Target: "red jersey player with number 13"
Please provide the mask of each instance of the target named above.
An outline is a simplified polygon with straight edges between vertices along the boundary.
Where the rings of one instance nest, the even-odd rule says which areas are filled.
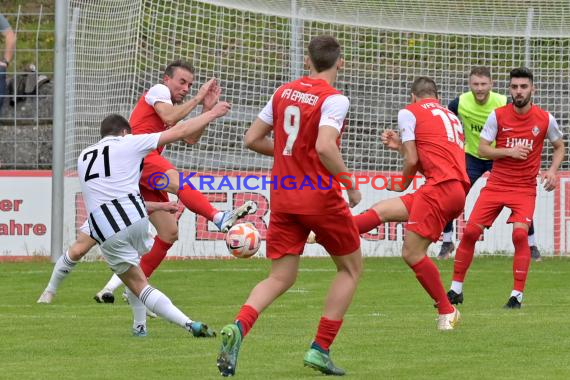
[[[510,72],[510,92],[513,102],[497,109],[490,114],[480,135],[479,156],[494,160],[493,167],[486,185],[481,192],[471,213],[455,258],[453,279],[448,298],[454,304],[463,303],[463,284],[468,269],[473,259],[475,244],[485,228],[489,228],[505,206],[511,209],[511,214],[507,222],[513,224],[512,238],[515,249],[513,264],[514,286],[505,308],[520,309],[531,256],[527,239],[529,226],[533,218],[536,195],[536,178],[540,168],[544,139],[548,138],[554,147],[552,163],[549,169],[541,174],[543,184],[546,191],[551,191],[555,188],[558,169],[564,157],[564,145],[561,132],[554,117],[531,102],[534,89],[532,72],[526,68],[517,68]],[[494,140],[497,146],[491,146]]]
[[[442,231],[447,222],[457,217],[463,210],[469,182],[465,167],[464,142],[462,125],[456,116],[439,103],[436,83],[429,77],[419,77],[413,81],[411,89],[411,104],[398,112],[398,124],[401,134],[401,139],[394,130],[385,130],[382,135],[382,142],[389,149],[398,150],[403,157],[404,165],[402,171],[403,182],[388,182],[387,190],[402,192],[409,187],[418,171],[425,176],[426,182],[416,192],[378,202],[367,211],[354,217],[359,233],[365,233],[384,223],[391,222],[407,222],[402,251],[402,257],[414,272],[418,281],[435,302],[438,310],[437,329],[442,330],[453,330],[460,317],[459,311],[449,303],[438,269],[427,255],[427,249],[432,242],[438,241]],[[316,234],[319,242],[321,237]]]

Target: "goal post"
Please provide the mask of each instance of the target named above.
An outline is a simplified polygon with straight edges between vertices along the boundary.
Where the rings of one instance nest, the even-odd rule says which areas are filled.
[[[534,101],[553,114],[565,131],[569,120],[568,92],[570,52],[570,24],[565,22],[570,6],[566,1],[512,3],[488,0],[469,6],[462,2],[443,0],[406,1],[244,0],[181,1],[159,0],[90,1],[68,0],[68,46],[73,46],[67,69],[65,164],[66,174],[64,232],[65,246],[73,242],[77,225],[83,218],[79,186],[75,173],[77,156],[81,150],[99,139],[98,125],[105,115],[115,112],[127,117],[143,91],[160,81],[164,68],[170,61],[180,58],[191,61],[196,67],[196,87],[214,75],[220,80],[224,99],[232,104],[232,113],[210,125],[196,145],[177,143],[167,148],[165,154],[181,171],[190,172],[212,176],[215,181],[201,190],[219,209],[228,209],[248,199],[256,201],[260,209],[247,219],[256,225],[264,238],[268,221],[269,188],[236,187],[245,176],[260,176],[269,174],[272,161],[243,148],[243,134],[278,86],[304,73],[302,58],[310,37],[321,34],[332,34],[341,42],[346,63],[336,86],[350,98],[349,123],[342,142],[342,154],[349,168],[367,178],[399,172],[402,163],[397,154],[383,148],[379,136],[384,129],[396,127],[397,112],[409,102],[409,88],[415,76],[426,75],[434,78],[440,89],[442,103],[446,104],[467,89],[467,74],[474,65],[485,65],[491,67],[495,91],[507,94],[508,72],[515,67],[525,65],[533,69],[537,90]],[[202,218],[186,211],[181,216],[179,239],[169,255],[196,257],[227,257],[223,236]],[[565,192],[547,193],[539,189],[535,217],[538,247],[547,254],[553,254],[557,248],[568,244],[555,244],[566,236],[566,214],[559,199]],[[391,223],[363,237],[363,253],[368,256],[400,255],[404,225]],[[496,254],[512,251],[511,231],[505,211],[478,245],[478,251]],[[352,212],[361,213],[376,201],[397,195],[365,185],[362,203]],[[468,200],[467,216],[484,181],[479,180]],[[543,154],[543,167],[550,164],[553,152],[546,142]],[[321,247],[311,246],[305,251],[310,255],[325,255]],[[460,239],[465,217],[456,224],[456,241]],[[225,177],[232,186],[219,187]],[[561,169],[569,171],[567,160]]]

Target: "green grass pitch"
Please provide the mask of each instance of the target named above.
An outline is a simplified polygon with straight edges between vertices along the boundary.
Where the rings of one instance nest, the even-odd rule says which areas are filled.
[[[436,313],[431,301],[417,282],[411,270],[399,258],[367,259],[359,289],[331,352],[335,364],[345,369],[350,379],[568,379],[570,371],[570,260],[563,258],[553,258],[532,264],[522,310],[502,310],[512,287],[512,259],[507,257],[484,257],[475,259],[465,285],[465,304],[460,307],[463,318],[456,331],[445,333],[436,331]],[[48,280],[52,267],[50,263],[0,263],[0,379],[216,379],[221,378],[214,364],[221,339],[195,339],[180,328],[161,320],[149,320],[149,337],[136,339],[130,335],[131,312],[117,291],[114,305],[96,304],[91,298],[107,280],[111,272],[103,262],[80,264],[62,285],[52,305],[39,305],[35,303]],[[302,366],[302,357],[314,335],[327,289],[334,272],[331,260],[304,258],[296,285],[262,315],[242,346],[236,376],[243,379],[280,379],[323,378],[318,373]],[[269,261],[253,259],[249,260],[197,260],[164,262],[153,277],[151,282],[192,318],[205,321],[218,330],[231,321],[253,286],[268,273]],[[450,282],[452,262],[438,263],[447,289]]]

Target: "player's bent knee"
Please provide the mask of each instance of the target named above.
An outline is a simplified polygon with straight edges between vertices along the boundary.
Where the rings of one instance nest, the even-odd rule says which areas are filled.
[[[427,246],[424,241],[424,238],[420,239],[405,239],[402,248],[402,257],[405,262],[409,265],[413,265],[422,260],[427,253]]]
[[[71,260],[78,261],[82,259],[96,243],[92,238],[85,234],[80,233],[75,243],[71,245],[68,249],[68,254]]]
[[[296,273],[291,273],[286,275],[280,274],[273,274],[270,276],[274,281],[278,283],[282,291],[285,291],[292,287],[293,285],[296,281],[297,275]]]
[[[165,232],[162,232],[158,234],[158,237],[163,241],[167,243],[174,244],[178,239],[178,231],[173,231],[167,232],[169,231]]]
[[[177,171],[170,169],[171,170],[167,170],[165,174],[167,175],[169,180],[168,184],[165,189],[168,192],[173,194],[177,194],[179,190],[179,175]]]
[[[175,181],[171,181],[165,189],[168,192],[172,194],[177,194],[179,190],[179,185],[178,181],[174,182]]]
[[[515,228],[513,231],[512,236],[512,240],[515,247],[519,244],[523,244],[528,241],[528,233],[525,229],[521,228]]]
[[[405,262],[409,265],[413,265],[420,261],[425,255],[426,253],[418,249],[414,249],[411,247],[404,245],[402,251],[402,257]]]
[[[160,239],[164,242],[168,243],[173,244],[178,240],[178,229],[175,223],[174,225],[162,226],[158,229],[157,227],[157,234]]]
[[[78,261],[82,259],[87,253],[89,250],[89,248],[85,249],[76,245],[72,245],[68,250],[68,255],[70,259],[74,261]]]
[[[340,260],[335,260],[337,267],[337,271],[341,271],[345,272],[357,282],[360,277],[363,270],[363,258],[360,249],[350,254],[345,256],[340,256],[343,258]]]
[[[476,224],[474,224],[468,223],[463,233],[463,240],[473,241],[477,241],[482,233],[483,233],[483,231],[482,227]]]

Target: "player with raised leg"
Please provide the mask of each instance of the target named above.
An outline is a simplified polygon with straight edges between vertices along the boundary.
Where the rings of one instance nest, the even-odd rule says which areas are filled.
[[[195,97],[187,102],[183,102],[193,83],[195,70],[191,64],[179,60],[169,64],[164,71],[163,82],[152,87],[141,96],[131,115],[130,122],[133,134],[160,132],[176,124],[201,104],[203,113],[208,111],[218,102],[221,91],[215,79],[211,79],[201,87]],[[218,211],[201,192],[187,185],[179,190],[179,174],[171,163],[161,156],[163,148],[154,150],[145,158],[140,186],[142,195],[146,202],[169,202],[168,192],[177,195],[181,203],[192,212],[203,216],[214,223],[221,232],[225,232],[239,219],[255,211],[255,203],[248,201],[231,211]],[[168,250],[178,238],[177,217],[171,212],[157,209],[149,214],[150,222],[155,226],[157,233],[153,246],[149,253],[143,256],[140,265],[148,279],[166,256]],[[78,232],[78,240],[70,246],[75,258],[66,259],[66,272],[58,273],[67,275],[71,270],[73,262],[77,262],[96,244],[95,240]],[[93,298],[99,303],[113,303],[115,298],[113,293],[123,282],[114,274],[107,283]],[[158,190],[151,185],[150,177],[156,173],[162,173],[168,176],[168,186],[162,190]],[[57,288],[48,285],[38,300],[39,303],[50,303]],[[203,130],[184,138],[185,143],[193,144],[200,140]],[[163,183],[157,183],[158,186],[162,187]]]
[[[362,260],[359,237],[347,204],[336,181],[328,186],[323,181],[331,181],[328,177],[348,172],[338,146],[350,101],[332,86],[343,63],[340,44],[331,36],[320,36],[310,40],[306,62],[310,70],[310,75],[280,86],[246,133],[245,142],[248,148],[262,154],[275,157],[271,175],[279,181],[286,177],[299,184],[307,180],[307,186],[294,186],[291,190],[279,185],[271,187],[271,216],[267,234],[267,257],[272,260],[271,271],[268,277],[256,285],[235,318],[235,322],[221,329],[222,345],[216,362],[222,376],[231,376],[235,374],[240,346],[261,313],[295,283],[305,242],[311,230],[315,230],[321,237],[321,242],[329,253],[337,268],[337,273],[330,287],[314,341],[304,357],[304,364],[328,375],[344,375],[344,370],[335,366],[330,357],[329,349],[340,329],[345,314],[352,300],[362,269]],[[361,196],[359,191],[353,188],[348,193],[351,208],[360,202]],[[273,131],[274,141],[267,136]]]
[[[368,232],[383,223],[392,222],[407,222],[402,251],[402,257],[414,272],[418,281],[434,301],[438,310],[437,329],[442,330],[453,330],[460,317],[459,311],[453,307],[447,298],[438,269],[426,254],[430,243],[438,241],[446,222],[455,218],[463,211],[466,194],[469,188],[469,181],[465,169],[465,156],[463,150],[463,134],[461,124],[455,115],[439,104],[437,86],[433,80],[427,77],[419,77],[413,82],[411,90],[411,104],[398,112],[398,121],[401,137],[393,130],[388,130],[382,133],[382,142],[389,149],[398,150],[403,157],[404,165],[402,171],[403,181],[388,181],[387,190],[402,192],[414,182],[418,171],[425,176],[427,182],[414,193],[381,201],[373,205],[370,209],[354,218],[360,234]],[[315,231],[307,242],[322,242],[319,233]]]
[[[511,214],[507,222],[513,224],[512,240],[515,248],[513,263],[513,289],[505,307],[515,309],[520,308],[531,259],[530,249],[528,243],[528,231],[533,217],[536,197],[537,177],[541,164],[541,156],[545,138],[549,139],[553,146],[553,158],[549,169],[540,175],[545,190],[552,191],[556,186],[558,168],[564,158],[564,145],[560,128],[552,115],[532,103],[532,96],[535,91],[532,72],[526,68],[519,68],[511,70],[509,89],[513,103],[494,110],[488,117],[480,137],[479,155],[494,160],[492,171],[485,187],[481,192],[471,213],[455,257],[453,279],[447,298],[455,305],[463,302],[463,286],[467,272],[473,260],[475,245],[484,229],[491,226],[504,207],[510,208]]]
[[[148,284],[147,278],[139,266],[140,256],[148,251],[153,243],[148,232],[149,222],[143,200],[139,193],[140,163],[149,152],[165,145],[202,132],[208,123],[226,114],[231,106],[225,102],[219,102],[210,110],[197,117],[181,123],[163,132],[147,134],[132,135],[129,123],[120,115],[111,115],[105,118],[101,125],[101,141],[83,150],[78,159],[78,174],[88,213],[90,235],[96,240],[107,263],[127,287],[127,294],[134,318],[133,331],[134,336],[146,336],[146,307],[161,317],[184,328],[198,338],[215,336],[215,332],[202,323],[192,320],[173,305],[168,297]]]
[[[162,83],[155,85],[142,95],[130,116],[130,123],[134,134],[161,132],[177,123],[189,114],[196,107],[201,104],[203,112],[208,112],[218,101],[221,91],[215,79],[211,79],[201,87],[195,97],[183,103],[194,81],[195,68],[190,64],[179,60],[171,63],[165,69]],[[173,165],[161,155],[162,148],[153,151],[145,158],[140,187],[143,198],[148,201],[169,202],[168,193],[175,194],[187,209],[212,221],[221,232],[225,232],[239,219],[256,210],[253,201],[248,201],[234,210],[223,212],[216,209],[200,191],[187,184],[180,188],[179,173]],[[159,266],[170,248],[178,238],[178,226],[175,216],[166,212],[158,211],[149,215],[150,221],[158,231],[152,248],[141,262],[141,268],[149,278],[155,269]],[[109,298],[121,282],[117,276],[113,276],[95,297],[98,302],[105,301],[105,296]],[[163,190],[158,190],[151,184],[154,173],[164,173],[168,178],[153,184],[161,187],[166,186]],[[184,139],[187,144],[194,144],[200,139],[203,130]]]

